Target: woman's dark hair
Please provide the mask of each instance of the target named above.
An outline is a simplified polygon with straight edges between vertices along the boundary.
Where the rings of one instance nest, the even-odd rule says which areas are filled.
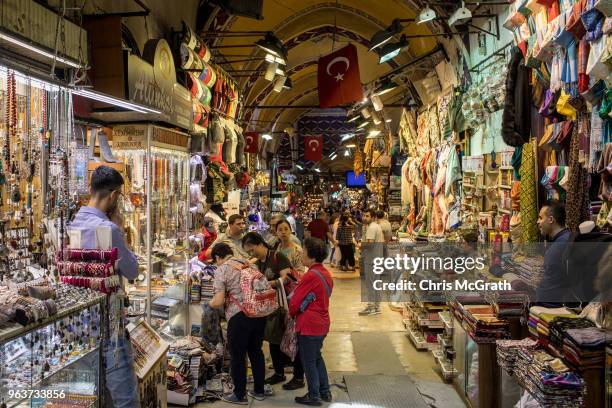
[[[219,257],[223,259],[229,255],[234,255],[232,248],[227,244],[225,243],[219,243],[214,245],[211,251],[211,258],[215,261],[216,261],[216,257]]]
[[[320,239],[311,237],[305,239],[303,245],[305,251],[308,257],[309,258],[314,259],[321,264],[324,261],[328,254],[326,244]]]
[[[378,218],[377,217],[376,213],[377,214],[375,209],[370,209],[366,211],[370,216],[370,217],[376,219],[374,218]]]
[[[248,244],[251,245],[263,245],[267,248],[270,249],[270,247],[259,233],[252,231],[244,235],[242,239],[242,245],[243,247]]]
[[[343,213],[340,219],[341,225],[346,226],[349,220],[349,215],[345,213],[344,215]]]
[[[275,227],[275,231],[277,231],[280,224],[286,224],[292,232],[291,224],[285,219],[283,219],[276,223]]]

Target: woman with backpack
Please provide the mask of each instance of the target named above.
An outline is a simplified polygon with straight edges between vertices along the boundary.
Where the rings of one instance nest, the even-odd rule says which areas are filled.
[[[265,373],[265,361],[262,349],[266,317],[248,317],[243,311],[241,305],[244,299],[241,284],[241,276],[244,268],[249,266],[248,262],[234,257],[231,247],[223,242],[213,245],[211,256],[217,266],[214,281],[214,295],[208,305],[218,309],[225,306],[225,316],[228,323],[227,328],[227,341],[231,359],[231,375],[234,386],[234,393],[222,397],[223,401],[235,404],[248,405],[246,386],[247,379],[246,370],[246,356],[248,355],[252,368],[254,383],[254,392],[249,392],[249,396],[262,401],[265,397],[264,383]]]
[[[330,325],[329,308],[329,299],[331,295],[333,286],[333,280],[329,272],[323,265],[327,252],[326,244],[321,240],[316,238],[306,238],[303,247],[303,263],[308,269],[299,282],[289,303],[289,310],[291,315],[296,317],[296,331],[298,335],[298,348],[308,385],[308,392],[305,396],[295,398],[296,403],[315,406],[321,405],[321,400],[331,403],[332,397],[326,367],[321,352],[324,340],[329,330]]]
[[[285,310],[279,307],[278,311],[267,317],[266,339],[269,343],[270,354],[273,364],[274,374],[264,380],[266,384],[274,385],[286,381],[284,371],[286,365],[293,365],[294,372],[292,380],[282,386],[287,390],[295,390],[305,386],[302,364],[298,358],[292,363],[287,355],[281,351],[280,345],[285,327]],[[257,259],[256,266],[266,277],[273,287],[279,289],[279,284],[286,285],[290,280],[292,265],[289,259],[281,252],[272,250],[261,235],[255,232],[249,232],[242,238],[242,246],[249,255]]]

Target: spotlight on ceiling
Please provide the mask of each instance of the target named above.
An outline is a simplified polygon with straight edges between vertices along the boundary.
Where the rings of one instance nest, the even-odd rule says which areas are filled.
[[[350,139],[354,137],[356,135],[353,133],[348,133],[341,136],[341,142],[343,142]]]
[[[352,115],[354,116],[349,116],[347,120],[348,123],[353,122],[359,119],[360,117],[360,115]]]
[[[451,26],[465,22],[472,18],[472,14],[469,9],[465,7],[465,2],[461,2],[461,7],[452,14],[448,20],[448,25]]]
[[[372,119],[375,125],[379,125],[382,121],[380,117],[377,112],[373,112],[372,115]]]
[[[278,63],[270,63],[267,68],[264,77],[267,81],[273,81],[278,67]]]
[[[385,118],[385,122],[388,123],[392,122],[392,119],[391,118],[387,118],[386,120]]]
[[[357,129],[361,129],[365,127],[369,124],[369,120],[368,122],[367,120],[362,122],[357,126]]]
[[[344,156],[346,157],[350,156],[350,153],[348,149],[346,150],[345,151]]]
[[[422,9],[417,18],[416,21],[417,24],[420,24],[434,20],[436,17],[436,12],[428,6],[427,6],[423,9]]]
[[[389,43],[382,46],[379,53],[380,55],[379,64],[382,64],[396,57],[403,49],[407,48],[409,44],[407,40],[405,35],[402,36],[399,42]]]
[[[393,90],[399,86],[396,83],[389,79],[386,79],[377,89],[374,93],[374,95],[379,96],[383,95]]]
[[[258,40],[255,44],[262,49],[267,53],[279,58],[284,58],[286,54],[286,51],[282,43],[272,32],[268,32],[263,39]]]
[[[288,77],[287,77],[282,88],[287,90],[292,89],[292,82],[290,78]]]
[[[301,165],[297,164],[295,165],[296,167],[297,168],[300,170],[303,170],[303,167]]]
[[[352,143],[353,144],[348,144],[344,147],[349,148],[355,148],[356,146],[356,144]]]
[[[321,170],[317,168],[314,168],[313,170],[319,173],[321,172]]]
[[[373,127],[369,129],[367,138],[375,138],[380,135],[381,131],[382,130]]]
[[[266,133],[262,135],[262,138],[265,140],[271,140],[273,139],[272,135],[271,135],[267,133]]]
[[[277,63],[284,65],[286,64],[286,62],[285,58],[281,57],[277,57],[271,54],[267,53],[265,57],[265,60],[270,63],[276,62]]]
[[[275,80],[273,89],[275,92],[279,92],[283,89],[285,82],[287,78],[284,76],[278,76]]]
[[[400,23],[399,19],[394,19],[391,25],[384,30],[379,31],[373,35],[370,41],[370,52],[386,43],[392,39],[394,35],[399,34],[403,28]]]
[[[374,116],[375,113],[380,111],[382,110],[384,106],[380,96],[376,95],[372,95],[370,99],[371,99],[373,107],[374,107],[374,112],[372,112],[372,116]]]
[[[337,154],[334,153],[330,158],[331,161],[332,159],[332,161],[336,159],[337,158]]]

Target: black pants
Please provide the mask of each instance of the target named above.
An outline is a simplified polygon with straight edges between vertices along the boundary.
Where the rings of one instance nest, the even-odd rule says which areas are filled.
[[[280,350],[280,345],[271,343],[269,343],[270,354],[272,361],[275,373],[279,375],[284,375],[284,370],[285,366],[292,364],[293,366],[293,375],[295,379],[304,380],[304,372],[302,364],[300,357],[299,350],[294,361],[292,363],[289,357],[285,353]]]
[[[246,357],[248,354],[252,369],[254,381],[254,392],[264,394],[265,366],[265,361],[262,349],[266,318],[249,318],[245,316],[243,312],[239,312],[229,320],[227,330],[228,344],[231,357],[231,375],[234,385],[234,393],[238,398],[242,398],[246,396]]]
[[[339,244],[341,254],[341,258],[340,265],[343,266],[347,266],[354,267],[355,265],[355,256],[354,245],[352,244],[345,245],[341,244],[340,246]]]

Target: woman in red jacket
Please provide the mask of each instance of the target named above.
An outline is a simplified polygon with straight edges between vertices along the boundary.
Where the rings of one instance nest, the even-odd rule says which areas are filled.
[[[293,293],[289,306],[290,314],[296,317],[296,330],[298,334],[298,348],[308,384],[308,393],[304,396],[294,398],[297,403],[314,406],[321,406],[321,400],[331,403],[332,397],[326,367],[321,352],[324,340],[330,328],[329,301],[333,286],[333,279],[322,263],[327,255],[327,249],[325,244],[322,240],[315,238],[307,238],[304,242],[304,247],[302,259],[308,270],[303,276]]]

